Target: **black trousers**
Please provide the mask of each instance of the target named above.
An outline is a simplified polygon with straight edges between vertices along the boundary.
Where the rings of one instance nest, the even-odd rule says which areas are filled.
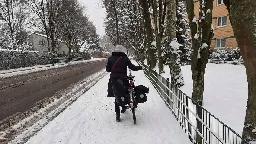
[[[120,106],[124,108],[127,103],[127,87],[129,83],[126,79],[118,79],[114,78],[110,80],[112,81],[112,87],[115,97],[115,111],[117,115],[120,115]]]
[[[116,101],[115,99],[115,112],[117,116],[120,116],[120,106]]]

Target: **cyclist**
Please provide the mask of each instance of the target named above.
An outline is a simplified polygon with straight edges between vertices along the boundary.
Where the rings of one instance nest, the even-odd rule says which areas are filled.
[[[124,113],[126,110],[126,106],[125,108],[126,103],[125,100],[127,92],[128,80],[126,79],[127,77],[127,67],[134,71],[142,70],[142,67],[140,66],[136,66],[133,64],[132,64],[130,60],[127,56],[127,50],[124,46],[120,45],[117,45],[115,49],[112,53],[112,54],[108,59],[107,65],[106,66],[106,70],[107,72],[111,72],[110,76],[109,87],[109,91],[113,90],[113,92],[115,99],[115,103],[116,121],[119,122],[120,120],[120,105],[122,108],[121,112]],[[109,93],[108,94],[108,97],[112,97],[109,95],[113,95]]]

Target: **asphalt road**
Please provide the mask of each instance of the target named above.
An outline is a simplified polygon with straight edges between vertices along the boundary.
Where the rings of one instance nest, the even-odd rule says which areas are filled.
[[[89,61],[91,62],[77,64],[75,65],[71,65],[64,67],[58,68],[26,74],[3,79],[0,80],[0,121],[13,115],[24,112],[35,106],[36,103],[45,98],[54,96],[58,91],[62,90],[79,81],[103,69],[106,65],[106,61]]]

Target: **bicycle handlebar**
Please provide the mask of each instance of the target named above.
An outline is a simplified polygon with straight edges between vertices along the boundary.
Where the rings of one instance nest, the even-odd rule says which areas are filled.
[[[134,76],[130,75],[126,77],[128,80],[132,80],[136,77]]]

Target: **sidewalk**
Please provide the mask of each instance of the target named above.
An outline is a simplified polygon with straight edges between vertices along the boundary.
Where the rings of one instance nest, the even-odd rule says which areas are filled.
[[[135,84],[138,85],[142,84],[150,88],[150,91],[148,95],[148,100],[146,103],[140,104],[136,110],[137,122],[136,126],[133,124],[132,113],[128,111],[121,115],[121,122],[117,123],[115,120],[114,105],[114,98],[106,98],[107,92],[107,87],[109,76],[109,74],[107,75],[84,94],[57,117],[46,126],[27,142],[27,144],[50,144],[54,143],[65,144],[90,144],[94,143],[105,144],[191,144],[187,136],[178,123],[172,114],[149,81],[142,71],[132,73],[135,77]]]

